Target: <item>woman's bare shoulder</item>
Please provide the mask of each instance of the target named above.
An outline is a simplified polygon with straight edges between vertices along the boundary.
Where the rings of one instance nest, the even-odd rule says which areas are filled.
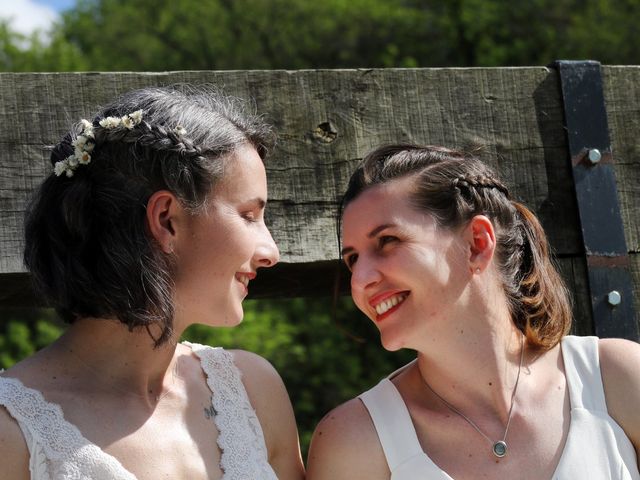
[[[0,468],[0,480],[20,480],[29,478],[29,452],[22,432],[18,424],[4,407],[0,405],[0,457],[2,460],[2,468]]]
[[[364,404],[357,398],[351,400],[329,412],[318,424],[313,435],[309,452],[307,464],[308,470],[306,479],[315,480],[335,480],[361,478],[366,478],[370,480],[388,480],[390,476],[384,453],[380,444],[375,427]]]
[[[270,409],[280,406],[284,403],[289,404],[289,398],[283,382],[277,371],[269,361],[262,357],[254,353],[242,350],[231,350],[233,357],[234,363],[241,373],[243,383],[253,406],[258,411],[264,409]]]
[[[302,479],[304,475],[304,469],[300,452],[297,429],[293,409],[286,388],[279,374],[269,361],[254,353],[242,350],[232,350],[234,363],[241,372],[243,383],[252,406],[256,412],[262,428],[269,457],[269,461],[277,476],[282,479]]]
[[[640,403],[640,345],[632,341],[621,339],[600,339],[599,344],[599,352],[601,372],[609,414],[620,424],[636,447],[640,452],[640,417],[637,412],[637,407]]]

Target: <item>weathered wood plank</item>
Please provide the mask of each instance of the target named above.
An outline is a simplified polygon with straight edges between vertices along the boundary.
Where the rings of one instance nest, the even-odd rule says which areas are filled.
[[[486,158],[500,168],[518,196],[539,212],[558,253],[573,254],[580,250],[562,129],[562,112],[555,73],[544,68],[507,68],[503,69],[446,69],[261,72],[212,72],[69,74],[1,74],[0,83],[3,101],[0,107],[0,124],[12,126],[0,130],[1,160],[0,208],[3,231],[0,241],[0,273],[19,272],[21,214],[27,194],[49,170],[45,145],[53,145],[72,122],[91,113],[99,105],[123,91],[143,86],[187,82],[198,83],[209,82],[224,86],[230,94],[254,98],[259,111],[266,113],[279,130],[280,142],[268,165],[272,201],[269,216],[284,261],[294,263],[335,259],[334,206],[344,188],[350,171],[366,151],[384,142],[410,141],[463,147],[480,143],[487,146]]]
[[[634,301],[636,317],[639,326],[640,328],[640,253],[635,252],[630,254],[630,268],[633,280],[634,288]]]
[[[557,72],[541,67],[524,68],[367,70],[122,73],[0,74],[0,183],[0,304],[23,304],[32,298],[26,290],[27,279],[21,261],[22,212],[29,194],[50,170],[47,145],[54,145],[72,123],[91,114],[101,104],[124,91],[149,85],[183,83],[212,83],[237,96],[254,99],[257,108],[276,126],[280,140],[267,165],[270,186],[270,204],[266,218],[281,249],[282,265],[263,274],[255,289],[254,296],[325,295],[332,292],[337,252],[335,217],[337,202],[355,165],[368,150],[382,143],[405,141],[461,147],[485,145],[484,158],[500,170],[516,196],[533,208],[542,220],[564,275],[575,295],[576,332],[592,333],[584,264],[566,145]],[[623,218],[630,251],[640,252],[640,227],[636,220],[640,196],[640,138],[640,69],[636,67],[603,67],[605,90]],[[640,261],[633,256],[635,285],[640,285]]]
[[[565,257],[556,259],[556,263],[565,282],[571,294],[574,319],[572,326],[571,333],[578,335],[593,335],[595,330],[591,312],[591,303],[589,295],[589,289],[586,262],[583,257]]]
[[[619,196],[621,214],[624,226],[627,245],[629,251],[639,253],[640,247],[640,179],[640,66],[611,67],[603,67],[603,78],[605,99]]]

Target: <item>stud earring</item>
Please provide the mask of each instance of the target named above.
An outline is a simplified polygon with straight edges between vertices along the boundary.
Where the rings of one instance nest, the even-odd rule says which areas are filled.
[[[482,271],[481,270],[479,267],[475,269],[475,273],[478,274]]]

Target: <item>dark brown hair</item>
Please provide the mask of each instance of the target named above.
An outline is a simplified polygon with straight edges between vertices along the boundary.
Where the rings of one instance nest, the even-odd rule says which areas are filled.
[[[161,334],[155,340],[157,347],[170,337],[173,326],[173,257],[160,249],[146,228],[146,204],[155,190],[170,190],[193,215],[201,213],[206,206],[211,189],[224,175],[224,162],[230,160],[234,151],[246,144],[253,145],[263,159],[273,142],[272,130],[240,100],[225,95],[213,87],[191,87],[185,86],[150,88],[128,92],[100,111],[90,122],[95,129],[95,145],[89,165],[78,165],[72,177],[49,175],[35,193],[26,212],[24,260],[38,290],[67,322],[71,323],[80,317],[115,318],[130,328],[158,326]],[[51,159],[52,166],[74,154],[73,142],[83,129],[80,123],[64,136],[60,143],[53,148]],[[121,117],[142,109],[142,122],[134,128],[100,129],[100,120],[110,117]],[[186,133],[176,134],[179,125]]]
[[[496,261],[514,323],[526,336],[530,346],[545,349],[553,348],[568,331],[571,324],[571,306],[566,286],[551,260],[546,236],[536,216],[522,204],[511,199],[507,188],[492,170],[476,156],[438,146],[389,145],[380,147],[367,155],[351,177],[341,205],[339,219],[346,206],[368,188],[407,176],[415,177],[414,189],[410,200],[416,208],[433,216],[441,227],[454,228],[464,224],[476,215],[482,214],[491,219],[496,232]]]

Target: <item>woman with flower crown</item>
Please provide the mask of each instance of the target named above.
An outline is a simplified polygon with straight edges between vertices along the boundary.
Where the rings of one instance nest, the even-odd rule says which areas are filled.
[[[317,427],[310,448],[307,478],[314,480],[390,480],[514,479],[523,480],[639,480],[638,459],[640,452],[640,345],[626,340],[569,336],[571,311],[564,284],[550,261],[546,237],[536,217],[523,205],[511,199],[508,190],[478,158],[441,147],[394,145],[373,150],[352,176],[342,204],[342,256],[351,273],[351,293],[356,304],[378,327],[384,348],[393,351],[406,347],[417,351],[417,359],[381,381],[378,385],[328,414]]]
[[[278,260],[278,250],[263,220],[268,191],[263,161],[272,137],[270,129],[256,116],[248,113],[239,102],[208,88],[147,88],[127,93],[102,110],[92,121],[82,120],[51,152],[53,171],[36,192],[26,213],[24,258],[39,291],[71,326],[55,343],[0,374],[0,479],[263,479],[299,479],[303,477],[296,427],[286,389],[270,364],[255,354],[178,342],[181,333],[195,322],[216,327],[233,327],[243,320],[242,302],[259,269],[273,266]]]

